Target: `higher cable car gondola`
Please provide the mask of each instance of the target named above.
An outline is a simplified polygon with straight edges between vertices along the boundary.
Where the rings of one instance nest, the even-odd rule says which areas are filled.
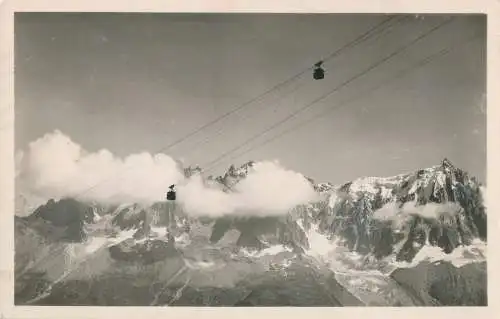
[[[320,80],[324,79],[325,73],[324,69],[320,67],[323,63],[323,61],[318,61],[314,66],[313,78],[316,80]]]

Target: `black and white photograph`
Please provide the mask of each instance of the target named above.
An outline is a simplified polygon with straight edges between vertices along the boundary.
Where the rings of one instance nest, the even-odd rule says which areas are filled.
[[[487,247],[487,14],[478,13],[387,13],[147,12],[14,12],[14,126],[15,186],[13,295],[15,306],[227,307],[485,307],[494,300],[488,296]]]

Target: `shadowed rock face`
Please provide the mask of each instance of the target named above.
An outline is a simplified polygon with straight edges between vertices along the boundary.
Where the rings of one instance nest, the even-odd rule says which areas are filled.
[[[459,268],[447,262],[442,262],[438,263],[428,263],[420,264],[415,267],[397,269],[390,275],[397,282],[406,288],[427,304],[432,305],[461,306],[487,306],[487,275],[486,262],[475,264],[469,264]]]
[[[355,180],[338,187],[326,183],[316,184],[310,180],[317,191],[326,197],[321,201],[298,207],[284,217],[247,217],[193,218],[161,201],[149,207],[134,205],[107,208],[70,199],[48,202],[26,218],[16,218],[16,304],[22,304],[49,291],[50,293],[32,304],[69,305],[147,305],[151,304],[233,306],[347,306],[364,304],[341,284],[322,262],[311,263],[305,254],[311,248],[310,231],[314,229],[326,239],[337,239],[350,250],[362,256],[381,260],[392,255],[399,261],[412,261],[425,244],[438,247],[445,253],[452,253],[458,246],[470,244],[474,239],[486,240],[486,215],[479,183],[446,160],[441,165],[394,177]],[[401,305],[486,305],[486,265],[469,265],[459,268],[443,263],[433,263],[397,270],[378,281],[387,280],[395,291],[403,291],[408,295]],[[93,246],[93,238],[99,238],[98,245],[80,264],[71,264],[70,274],[100,268],[89,277],[73,276],[52,282],[36,263],[45,264],[57,254],[65,254],[85,245]],[[394,220],[376,218],[376,212],[391,202],[399,214],[409,202],[414,206],[454,203],[461,209],[455,214],[441,215],[436,218],[409,213],[396,226]],[[253,163],[237,168],[231,167],[225,175],[212,179],[221,183],[221,189],[228,192],[251,171]],[[187,175],[197,173],[198,169],[189,169]],[[61,277],[66,266],[61,264]]]
[[[168,241],[158,240],[147,240],[139,244],[133,241],[124,241],[119,244],[109,247],[110,257],[118,261],[142,263],[145,264],[150,264],[170,258],[179,256],[179,252],[175,248],[173,239],[172,238]]]
[[[31,216],[37,218],[41,218],[52,223],[56,226],[66,226],[75,223],[86,222],[88,223],[93,221],[94,214],[93,209],[91,206],[70,198],[66,198],[56,202],[50,199],[46,204],[39,207]]]
[[[80,242],[87,238],[83,228],[85,224],[93,222],[94,216],[94,209],[89,205],[70,198],[66,198],[56,202],[53,200],[49,200],[46,204],[41,206],[33,212],[34,213],[26,218],[29,222],[34,223],[42,224],[44,223],[56,228],[63,232],[59,240],[70,242]]]
[[[237,245],[241,247],[246,247],[262,249],[267,247],[271,244],[282,244],[294,248],[308,248],[307,236],[302,228],[299,227],[296,222],[287,217],[256,217],[234,218],[225,218],[217,219],[214,224],[210,240],[215,243],[226,234],[225,233],[231,230],[238,230],[240,234]]]

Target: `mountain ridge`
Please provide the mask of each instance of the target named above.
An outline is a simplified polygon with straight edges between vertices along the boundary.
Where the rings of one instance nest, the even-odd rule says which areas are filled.
[[[215,282],[230,286],[250,275],[265,276],[271,270],[292,273],[290,266],[309,267],[303,258],[309,256],[318,261],[315,272],[325,267],[338,274],[334,282],[341,280],[338,265],[352,271],[377,271],[377,280],[402,282],[409,280],[407,275],[392,276],[395,270],[416,267],[412,263],[434,247],[444,256],[486,240],[486,212],[481,195],[481,185],[465,172],[455,167],[446,159],[439,165],[395,176],[362,178],[340,185],[317,183],[305,177],[322,197],[318,201],[297,206],[284,216],[246,216],[194,217],[178,208],[172,215],[164,213],[169,203],[159,201],[151,205],[128,204],[104,206],[94,203],[83,203],[69,198],[49,202],[39,207],[29,217],[16,217],[16,237],[30,228],[35,234],[29,245],[53,247],[44,251],[48,254],[70,247],[75,260],[96,260],[109,266],[95,266],[95,276],[108,276],[114,273],[110,265],[127,272],[138,267],[156,272],[158,265],[174,261],[191,272],[213,274]],[[252,171],[255,162],[249,162],[238,168],[232,165],[223,176],[205,178],[220,184],[224,192],[229,192]],[[28,260],[35,260],[33,249],[19,249],[19,269],[25,269],[15,277],[22,277],[30,267],[38,271]],[[52,276],[53,286],[62,291],[67,270],[76,261],[64,261],[64,272]],[[177,288],[203,286],[207,279],[199,276],[189,280],[181,275],[183,284]],[[186,178],[201,173],[201,168],[184,168]],[[240,304],[264,302],[261,297],[248,298],[240,300]],[[409,297],[400,303],[432,303]],[[366,298],[357,288],[351,288],[350,293]],[[220,277],[223,268],[230,275],[228,280]],[[341,286],[349,287],[349,281],[343,277]],[[450,268],[451,276],[463,276]],[[401,289],[399,283],[392,283],[393,289]],[[41,244],[38,235],[48,240]],[[20,287],[18,296],[26,294]],[[435,287],[430,284],[429,289],[436,293]],[[391,213],[384,216],[384,208]],[[192,291],[186,295],[198,294]]]

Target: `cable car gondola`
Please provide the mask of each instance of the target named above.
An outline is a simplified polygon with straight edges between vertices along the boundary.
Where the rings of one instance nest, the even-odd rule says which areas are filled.
[[[174,189],[175,185],[173,185],[169,186],[169,188],[170,189],[167,193],[167,200],[171,201],[175,201],[176,199],[176,193]]]
[[[323,61],[319,61],[314,65],[314,69],[313,78],[316,80],[320,80],[324,79],[325,73],[324,69],[320,67],[323,63]]]

